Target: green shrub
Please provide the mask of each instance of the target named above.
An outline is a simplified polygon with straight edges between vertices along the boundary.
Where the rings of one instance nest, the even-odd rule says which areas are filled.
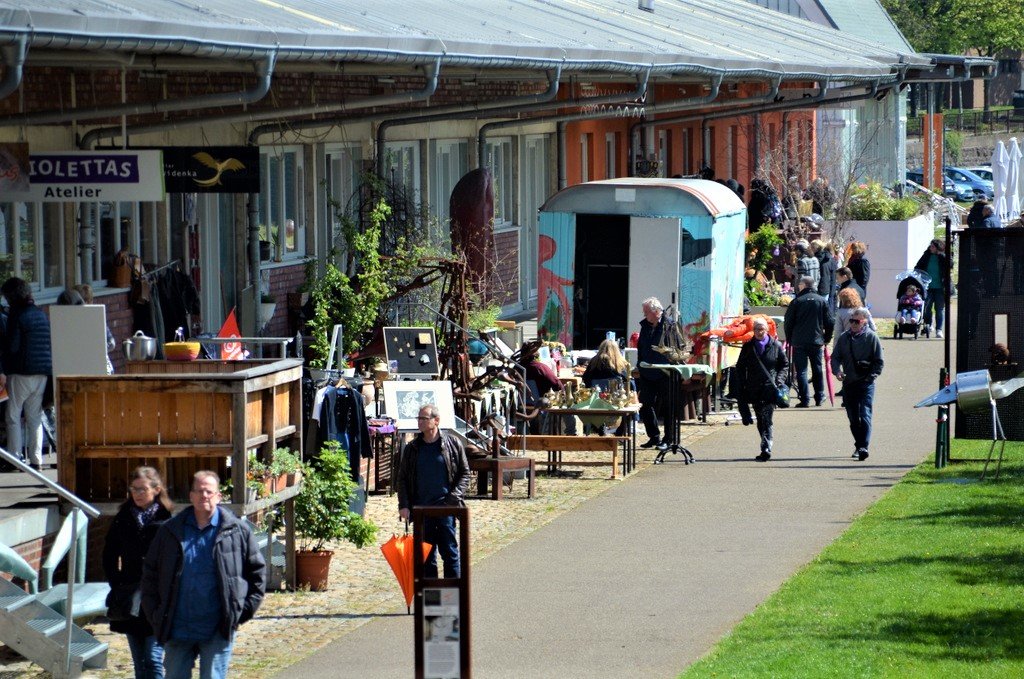
[[[759,272],[764,272],[772,259],[775,248],[783,243],[783,239],[779,236],[775,227],[770,224],[766,224],[747,236],[745,244],[746,248],[747,266]]]
[[[959,165],[962,160],[962,154],[964,138],[964,133],[956,130],[945,130],[943,138],[946,153],[952,164]]]
[[[922,205],[917,199],[909,197],[901,198],[892,197],[887,190],[877,182],[871,182],[859,186],[851,191],[847,212],[848,218],[856,220],[907,220],[919,214]]]
[[[360,548],[376,540],[376,525],[350,510],[350,504],[358,486],[351,476],[347,452],[335,441],[327,441],[316,460],[303,469],[303,491],[295,498],[295,530],[300,542],[300,550],[321,551],[330,540],[345,539]]]

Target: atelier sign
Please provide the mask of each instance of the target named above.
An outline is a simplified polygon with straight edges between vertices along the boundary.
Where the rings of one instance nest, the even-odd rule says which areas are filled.
[[[68,151],[59,153],[31,154],[29,158],[30,172],[30,190],[20,198],[26,202],[105,201],[159,201],[164,199],[164,184],[160,151]]]

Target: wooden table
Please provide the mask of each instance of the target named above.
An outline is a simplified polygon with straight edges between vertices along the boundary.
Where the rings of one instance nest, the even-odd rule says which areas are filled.
[[[623,476],[628,475],[636,466],[636,415],[639,411],[640,404],[631,404],[621,408],[603,409],[557,407],[541,409],[545,412],[555,416],[553,420],[556,434],[560,434],[561,415],[621,417],[626,425],[626,435],[621,437],[609,437],[620,441],[622,445],[622,468]],[[554,465],[561,463],[560,451],[549,451],[549,459]],[[575,437],[583,440],[591,437]],[[598,440],[605,437],[592,437]]]

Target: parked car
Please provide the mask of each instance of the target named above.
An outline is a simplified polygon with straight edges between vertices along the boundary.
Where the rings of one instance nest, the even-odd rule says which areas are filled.
[[[966,184],[961,184],[956,182],[947,176],[944,178],[943,195],[958,201],[974,201],[975,195],[973,188]],[[917,183],[924,186],[924,178],[922,170],[908,170],[906,173],[906,179]]]
[[[993,174],[990,166],[980,166],[976,167],[965,168],[986,181],[993,182]]]
[[[964,184],[969,185],[978,196],[980,198],[992,199],[994,195],[993,181],[986,180],[966,168],[946,166],[943,169],[944,174],[958,184]]]

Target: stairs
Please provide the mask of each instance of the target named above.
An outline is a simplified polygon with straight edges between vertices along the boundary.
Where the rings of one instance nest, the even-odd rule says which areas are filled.
[[[106,666],[107,644],[100,642],[87,632],[76,625],[72,625],[70,654],[71,662],[71,672],[67,673],[65,665],[66,658],[64,645],[66,640],[65,618],[31,594],[26,592],[6,579],[0,578],[0,640],[23,656],[47,670],[55,677],[79,677],[84,669],[98,669]]]

